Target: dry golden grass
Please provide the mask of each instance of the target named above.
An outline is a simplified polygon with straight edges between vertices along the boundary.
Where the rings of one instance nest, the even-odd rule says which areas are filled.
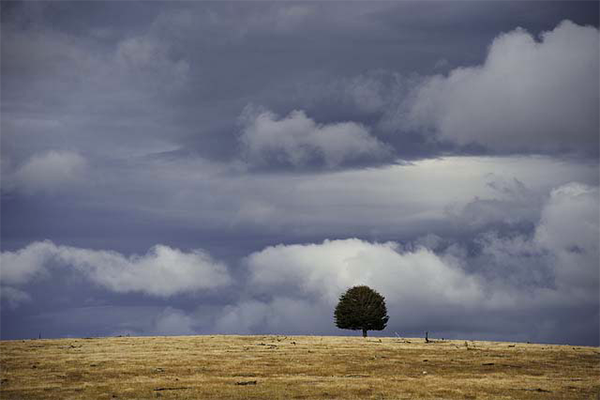
[[[597,399],[600,388],[600,348],[494,342],[442,341],[426,343],[421,339],[297,336],[216,336],[109,338],[13,341],[0,341],[0,399],[147,399],[160,397],[166,399],[457,399]]]

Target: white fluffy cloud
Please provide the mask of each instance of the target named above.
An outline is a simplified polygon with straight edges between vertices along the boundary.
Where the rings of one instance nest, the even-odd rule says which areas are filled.
[[[490,226],[499,224],[515,226],[524,222],[533,222],[539,219],[541,207],[545,193],[533,190],[522,182],[514,177],[510,180],[492,173],[487,176],[486,186],[492,194],[484,197],[475,196],[473,200],[457,207],[449,207],[447,214],[458,225],[475,229],[483,229]]]
[[[146,254],[141,256],[135,255],[128,257],[116,252],[84,249],[67,246],[58,246],[49,241],[33,243],[22,249],[14,252],[6,251],[1,254],[2,273],[0,277],[3,285],[21,285],[50,272],[50,268],[63,266],[73,268],[95,283],[109,290],[117,292],[138,292],[161,297],[166,297],[182,293],[187,293],[227,286],[231,281],[226,265],[213,259],[205,252],[199,249],[187,252],[162,245],[155,246]]]
[[[54,151],[50,151],[33,155],[30,159],[18,168],[13,175],[8,178],[9,188],[14,187],[18,190],[28,193],[45,192],[54,192],[83,182],[87,173],[88,165],[87,161],[84,157],[77,153],[68,151]]]
[[[270,333],[278,333],[293,332],[297,334],[313,334],[316,327],[327,326],[331,320],[330,310],[322,307],[322,303],[306,298],[302,299],[285,296],[277,296],[268,302],[251,299],[242,301],[237,304],[225,307],[220,315],[215,319],[214,332],[233,334]]]
[[[477,281],[468,276],[455,264],[449,260],[443,260],[427,248],[419,248],[413,251],[402,251],[397,243],[372,243],[356,239],[327,240],[320,244],[293,245],[269,247],[248,257],[252,286],[290,293],[290,286],[299,295],[315,296],[330,305],[335,304],[340,294],[347,288],[354,285],[365,284],[375,287],[390,301],[396,303],[419,301],[443,303],[441,304],[470,302],[482,296]]]
[[[519,340],[559,340],[556,335],[567,333],[546,327],[577,323],[569,335],[589,335],[598,325],[593,313],[598,307],[600,222],[598,213],[599,187],[578,183],[570,183],[553,189],[541,202],[538,220],[532,234],[508,235],[489,232],[478,237],[479,252],[473,255],[461,245],[433,235],[405,245],[394,242],[381,243],[357,239],[329,240],[319,243],[269,246],[244,258],[249,278],[242,283],[240,300],[225,306],[219,305],[208,313],[190,314],[180,310],[168,310],[154,318],[152,332],[182,334],[200,331],[226,333],[336,333],[331,321],[332,312],[339,295],[350,286],[366,283],[386,296],[390,317],[390,332],[414,332],[424,328],[448,332],[485,332]],[[50,272],[57,266],[68,266],[80,272],[91,281],[116,292],[136,291],[162,297],[227,285],[232,281],[225,267],[201,251],[186,253],[164,246],[156,246],[147,255],[126,257],[114,252],[88,250],[56,245],[50,242],[37,242],[19,251],[2,253],[2,297],[14,305],[30,299],[27,293],[12,290]],[[586,315],[586,323],[576,320]]]
[[[344,122],[322,125],[309,118],[303,111],[294,111],[282,119],[270,111],[258,111],[246,109],[241,119],[243,125],[243,129],[240,140],[247,161],[255,165],[263,165],[273,160],[277,162],[299,167],[316,160],[324,162],[328,167],[336,167],[346,162],[364,159],[384,159],[390,156],[390,150],[387,146],[371,135],[367,127],[354,122]]]
[[[553,254],[553,262],[558,287],[570,291],[573,296],[598,299],[598,289],[600,285],[600,227],[599,223],[600,215],[599,205],[600,199],[598,187],[592,187],[585,185],[574,183],[556,189],[551,193],[550,198],[543,210],[541,221],[537,228],[535,236],[536,243]]]
[[[35,278],[47,273],[45,265],[52,257],[58,248],[54,244],[48,241],[42,242],[35,242],[22,249],[13,252],[5,251],[0,254],[1,266],[1,273],[0,277],[2,284],[20,285],[28,282]]]
[[[6,301],[9,308],[13,309],[17,308],[20,304],[33,301],[32,300],[31,296],[27,293],[21,290],[11,287],[6,286],[2,286],[0,289],[0,298]]]
[[[433,76],[417,88],[410,102],[408,115],[411,127],[430,129],[441,137],[461,144],[477,143],[496,150],[507,151],[529,150],[539,152],[548,151],[596,149],[598,144],[599,114],[599,34],[597,29],[577,25],[569,21],[564,21],[553,30],[542,34],[539,41],[523,29],[517,29],[496,38],[490,47],[486,60],[482,66],[455,69],[446,76]]]
[[[461,269],[460,261],[457,257],[438,255],[423,246],[405,250],[395,242],[377,243],[356,239],[326,240],[322,243],[270,246],[247,257],[246,261],[250,275],[248,289],[251,297],[226,308],[215,324],[216,332],[239,333],[275,332],[280,333],[340,333],[332,326],[332,313],[340,294],[353,285],[365,284],[377,290],[385,296],[392,324],[398,331],[415,329],[443,315],[471,314],[470,309],[479,309],[486,300],[485,286],[477,276],[468,274]]]
[[[600,213],[598,206],[600,199],[598,188],[578,183],[569,183],[553,190],[542,207],[541,216],[532,237],[523,236],[501,237],[492,232],[481,236],[482,255],[472,262],[479,265],[475,271],[485,274],[488,279],[494,279],[497,291],[519,290],[514,298],[523,300],[521,307],[580,307],[594,305],[598,308],[598,291],[600,287]]]
[[[502,237],[493,232],[483,235],[479,241],[481,248],[480,255],[470,256],[466,250],[455,244],[438,253],[424,246],[432,240],[419,241],[415,244],[404,247],[395,242],[379,243],[357,239],[327,240],[321,243],[271,246],[247,256],[246,262],[250,275],[248,289],[254,298],[228,308],[215,326],[222,331],[257,332],[268,327],[273,332],[302,331],[302,325],[287,318],[300,310],[325,330],[329,328],[332,311],[340,294],[350,286],[366,283],[386,296],[392,326],[401,326],[405,329],[428,325],[456,331],[462,329],[495,332],[503,323],[502,318],[510,318],[516,312],[530,315],[531,321],[510,322],[513,334],[518,335],[524,324],[557,323],[560,318],[569,318],[548,311],[554,309],[580,310],[596,306],[599,286],[599,243],[598,188],[572,182],[553,190],[545,202],[533,236]],[[552,332],[540,330],[536,334],[545,340],[551,338]],[[498,316],[487,320],[479,319],[485,313]]]
[[[194,326],[196,322],[193,317],[180,310],[168,307],[156,316],[153,322],[152,334],[159,335],[190,335],[196,333]]]

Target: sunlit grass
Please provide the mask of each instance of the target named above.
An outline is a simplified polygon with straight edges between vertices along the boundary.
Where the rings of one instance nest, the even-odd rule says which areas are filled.
[[[588,347],[492,342],[441,341],[427,343],[420,339],[300,336],[217,336],[143,337],[10,341],[0,341],[0,399],[146,399],[159,397],[172,399],[412,399],[597,399],[600,388],[600,348]]]

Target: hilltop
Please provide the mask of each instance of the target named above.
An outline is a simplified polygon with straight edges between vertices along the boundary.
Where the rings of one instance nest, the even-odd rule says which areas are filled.
[[[426,343],[423,339],[302,336],[212,336],[155,337],[133,337],[8,341],[0,341],[0,398],[5,399],[147,399],[160,397],[170,399],[395,399],[595,399],[600,390],[600,348],[593,347],[497,342],[480,342],[449,340]]]

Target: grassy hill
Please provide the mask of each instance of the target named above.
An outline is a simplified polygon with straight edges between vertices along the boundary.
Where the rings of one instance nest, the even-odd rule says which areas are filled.
[[[260,399],[597,399],[600,388],[600,349],[595,347],[492,342],[439,341],[427,343],[419,339],[300,336],[215,336],[160,337],[135,337],[10,341],[0,341],[0,399],[15,399]]]

